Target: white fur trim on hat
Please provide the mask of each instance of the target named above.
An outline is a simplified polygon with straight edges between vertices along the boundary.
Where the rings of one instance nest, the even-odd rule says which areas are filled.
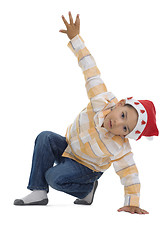
[[[151,141],[153,141],[153,136],[149,137],[144,137],[148,140]]]
[[[144,130],[147,124],[147,118],[148,120],[147,112],[143,105],[137,100],[133,99],[133,97],[129,97],[131,98],[126,98],[126,103],[124,104],[128,104],[134,107],[138,113],[138,119],[136,127],[134,128],[132,132],[131,132],[127,135],[124,137],[129,138],[136,140],[138,139]]]

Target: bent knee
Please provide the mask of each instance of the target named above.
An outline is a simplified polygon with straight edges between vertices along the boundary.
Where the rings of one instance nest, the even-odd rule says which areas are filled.
[[[65,182],[64,178],[61,174],[57,174],[54,167],[53,167],[49,169],[48,169],[46,173],[45,174],[45,178],[49,186],[53,188],[54,189],[61,191],[63,187],[64,182]]]
[[[36,136],[38,137],[44,137],[48,136],[54,132],[48,131],[43,131]]]
[[[37,135],[35,142],[38,140],[44,141],[42,140],[48,139],[49,135],[53,134],[53,132],[49,131],[43,131]]]

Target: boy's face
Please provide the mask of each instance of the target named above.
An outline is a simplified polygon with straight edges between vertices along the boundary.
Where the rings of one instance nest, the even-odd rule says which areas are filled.
[[[104,123],[104,127],[110,132],[115,135],[119,135],[123,137],[129,134],[135,127],[137,123],[138,119],[138,114],[136,110],[127,106],[125,106],[125,99],[123,99],[117,104],[116,105],[116,106],[109,114],[105,116]]]

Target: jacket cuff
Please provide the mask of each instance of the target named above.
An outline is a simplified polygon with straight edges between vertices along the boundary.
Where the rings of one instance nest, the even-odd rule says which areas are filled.
[[[139,207],[139,196],[135,195],[126,195],[125,198],[124,206],[134,206]]]
[[[76,35],[73,39],[71,39],[67,46],[73,51],[76,52],[80,51],[79,50],[84,48],[84,41],[80,35]]]

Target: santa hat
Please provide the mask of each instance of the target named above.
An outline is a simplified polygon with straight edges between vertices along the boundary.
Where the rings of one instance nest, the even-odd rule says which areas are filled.
[[[134,107],[138,113],[138,119],[136,127],[134,128],[132,132],[131,132],[125,137],[133,139],[138,140],[143,136],[147,137],[158,136],[159,134],[159,132],[156,123],[156,112],[154,104],[151,101],[147,100],[136,100],[132,97],[124,99],[126,100],[126,104],[128,104]]]

